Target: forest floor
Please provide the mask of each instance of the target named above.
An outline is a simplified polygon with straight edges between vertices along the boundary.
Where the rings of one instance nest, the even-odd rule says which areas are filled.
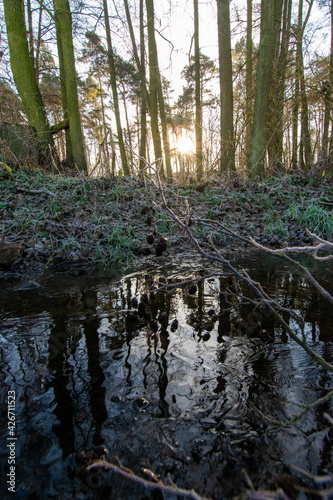
[[[161,196],[153,181],[122,177],[108,178],[93,178],[57,176],[45,174],[39,170],[19,169],[10,171],[0,168],[0,270],[4,273],[13,272],[28,273],[40,269],[70,267],[85,268],[97,265],[125,264],[143,255],[155,254],[157,258],[163,253],[181,252],[189,248],[190,243],[180,228],[159,207]],[[250,245],[246,242],[232,236],[224,228],[244,238],[252,237],[262,244],[275,248],[291,245],[305,245],[312,241],[306,229],[328,239],[332,239],[333,223],[333,177],[316,179],[298,175],[290,175],[261,181],[244,179],[238,177],[227,180],[212,180],[190,185],[165,184],[164,189],[166,200],[172,210],[183,217],[186,203],[190,206],[192,233],[204,248],[211,234],[216,245],[221,249],[236,251]],[[167,245],[160,237],[167,238]]]

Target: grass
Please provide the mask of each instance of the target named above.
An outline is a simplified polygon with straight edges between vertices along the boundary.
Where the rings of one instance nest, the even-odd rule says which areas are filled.
[[[287,218],[297,221],[302,227],[306,228],[319,236],[328,238],[332,236],[333,230],[333,214],[332,210],[327,210],[320,205],[320,200],[314,200],[309,203],[305,203],[303,198],[302,202],[298,204],[294,202],[290,204],[286,214]]]

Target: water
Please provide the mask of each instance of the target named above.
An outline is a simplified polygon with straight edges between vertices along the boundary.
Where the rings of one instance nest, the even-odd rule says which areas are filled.
[[[198,284],[194,294],[189,284],[169,294],[169,290],[150,293],[154,282],[170,283],[199,277],[212,270],[198,258],[174,258],[172,262],[167,259],[146,261],[145,265],[127,272],[125,276],[98,273],[80,276],[57,273],[39,279],[40,289],[25,290],[16,280],[2,280],[6,286],[0,299],[1,463],[1,498],[13,498],[6,483],[9,465],[7,398],[9,391],[15,391],[16,440],[15,445],[15,480],[17,497],[30,499],[49,498],[101,498],[124,499],[163,498],[144,491],[140,486],[123,480],[112,473],[86,476],[78,473],[77,452],[87,453],[99,444],[108,450],[108,460],[117,465],[117,456],[122,464],[142,476],[142,468],[149,468],[166,483],[168,472],[177,485],[215,499],[231,498],[248,488],[243,468],[256,488],[275,489],[275,480],[282,473],[291,473],[304,485],[309,486],[304,475],[290,468],[290,464],[316,474],[333,474],[332,428],[324,414],[333,416],[332,399],[315,407],[293,425],[277,430],[276,421],[286,422],[332,388],[333,375],[320,369],[299,346],[289,340],[272,316],[250,304],[241,304],[237,297],[227,297],[222,293],[233,284],[227,276],[212,277]],[[305,334],[311,347],[328,361],[333,363],[333,310],[306,283],[304,279],[275,258],[260,259],[262,266],[258,268],[258,254],[250,254],[241,264],[286,306],[301,311],[306,321]],[[331,285],[332,266],[309,263],[325,287]],[[148,303],[138,309],[135,299]],[[295,321],[285,314],[285,319],[295,326]],[[245,295],[248,291],[241,284],[237,284]]]

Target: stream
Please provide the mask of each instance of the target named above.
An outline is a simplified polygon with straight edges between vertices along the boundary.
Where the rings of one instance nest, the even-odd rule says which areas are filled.
[[[324,414],[333,415],[332,398],[312,408],[294,424],[280,428],[276,422],[286,422],[333,388],[333,374],[323,371],[298,344],[292,341],[269,312],[224,292],[235,287],[245,295],[249,293],[243,283],[237,283],[224,271],[192,254],[186,256],[160,259],[149,257],[122,273],[116,270],[88,272],[53,270],[30,283],[8,275],[0,280],[0,355],[1,439],[0,444],[1,498],[44,499],[177,499],[176,495],[147,491],[140,484],[126,480],[113,472],[97,471],[86,474],[80,468],[80,460],[94,449],[106,448],[108,462],[130,468],[136,475],[149,479],[142,469],[149,469],[167,485],[169,475],[177,486],[213,499],[233,498],[249,488],[248,476],[256,490],[275,490],[284,474],[293,476],[301,488],[320,488],[303,471],[318,475],[333,474],[333,427]],[[287,308],[293,308],[305,318],[304,336],[313,350],[333,364],[333,308],[312,289],[301,275],[276,258],[252,252],[242,259],[231,255],[234,264],[244,268]],[[318,280],[332,293],[333,265],[309,260],[305,262]],[[199,278],[214,271],[220,274],[173,290],[166,288],[156,291],[159,286]],[[8,408],[15,417],[15,434],[8,434],[11,429]],[[297,331],[296,322],[286,311],[283,318]],[[9,489],[14,478],[16,497]],[[9,395],[13,396],[9,409]]]

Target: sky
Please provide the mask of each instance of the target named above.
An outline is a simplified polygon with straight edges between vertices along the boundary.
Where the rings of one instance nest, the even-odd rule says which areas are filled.
[[[194,29],[193,6],[193,0],[155,0],[155,27],[157,31],[156,36],[159,52],[159,63],[161,73],[171,82],[174,89],[174,100],[182,91],[182,87],[185,83],[180,76],[182,70],[189,60],[189,53],[194,54],[192,39]],[[199,13],[200,23],[199,28],[200,50],[218,63],[218,48],[216,0],[202,0],[199,4]],[[330,50],[330,17],[327,9],[321,11],[315,1],[311,14],[306,35],[311,41],[311,47],[313,51],[322,55],[328,55]],[[242,24],[232,23],[232,46],[240,37],[245,35],[246,23],[246,0],[230,0],[231,18],[235,18],[235,11],[239,12]],[[294,15],[297,20],[298,1],[294,0]],[[320,33],[312,27],[315,23],[324,28]],[[254,33],[255,41],[259,43],[259,28]],[[260,1],[254,0],[253,5],[260,5]],[[307,9],[307,2],[304,2],[304,13]],[[259,17],[254,11],[253,18]],[[135,0],[132,4],[138,4]]]

